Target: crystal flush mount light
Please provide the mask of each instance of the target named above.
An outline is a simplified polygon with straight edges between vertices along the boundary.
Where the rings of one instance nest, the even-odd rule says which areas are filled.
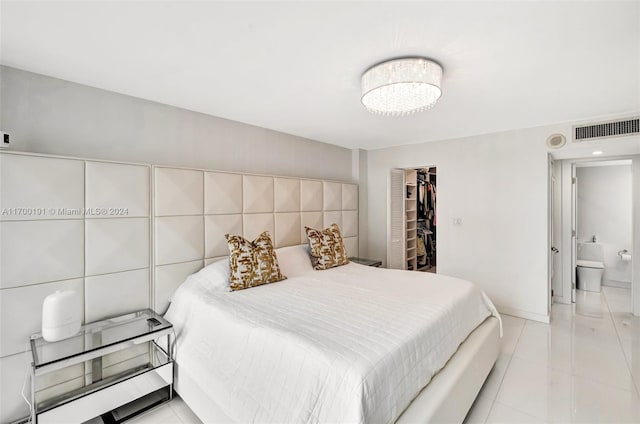
[[[403,116],[426,110],[434,106],[442,94],[441,85],[443,71],[441,66],[436,62],[423,58],[416,57],[390,60],[371,67],[361,76],[362,92],[361,102],[371,113],[392,116]]]

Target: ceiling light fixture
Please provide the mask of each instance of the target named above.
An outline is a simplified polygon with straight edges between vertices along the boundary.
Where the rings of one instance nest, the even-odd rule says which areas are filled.
[[[426,110],[434,106],[442,94],[441,85],[443,71],[441,66],[436,62],[423,58],[415,57],[390,60],[376,65],[365,71],[361,78],[362,92],[361,102],[371,113],[392,116],[403,116]]]
[[[593,151],[592,154],[593,155],[599,155],[603,154],[603,151],[599,150],[595,150],[597,151]]]

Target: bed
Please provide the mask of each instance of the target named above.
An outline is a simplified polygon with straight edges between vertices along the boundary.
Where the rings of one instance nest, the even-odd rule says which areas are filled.
[[[433,274],[373,268],[353,263],[323,271],[313,271],[305,245],[277,249],[280,268],[288,278],[283,281],[230,293],[223,288],[228,265],[224,260],[210,265],[187,279],[175,292],[166,316],[176,328],[176,391],[204,422],[345,422],[356,423],[427,422],[462,422],[497,357],[500,328],[499,315],[484,293],[469,281]]]

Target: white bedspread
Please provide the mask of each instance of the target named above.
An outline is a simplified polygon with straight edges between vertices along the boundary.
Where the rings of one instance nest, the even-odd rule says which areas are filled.
[[[489,316],[498,314],[488,298],[472,283],[454,278],[426,273],[373,268],[352,264],[325,271],[311,271],[280,282],[236,292],[210,292],[202,281],[191,278],[176,291],[166,317],[175,325],[177,337],[176,362],[179,370],[187,369],[230,418],[238,422],[294,423],[389,423],[394,422],[411,401],[453,354],[468,335]]]

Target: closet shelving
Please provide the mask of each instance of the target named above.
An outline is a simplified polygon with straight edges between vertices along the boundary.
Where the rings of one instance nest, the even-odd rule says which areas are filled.
[[[405,196],[405,212],[406,234],[406,257],[407,265],[406,269],[411,270],[417,269],[417,246],[416,242],[417,232],[417,197],[418,193],[417,180],[417,170],[407,169],[405,172],[405,187],[406,191]]]

